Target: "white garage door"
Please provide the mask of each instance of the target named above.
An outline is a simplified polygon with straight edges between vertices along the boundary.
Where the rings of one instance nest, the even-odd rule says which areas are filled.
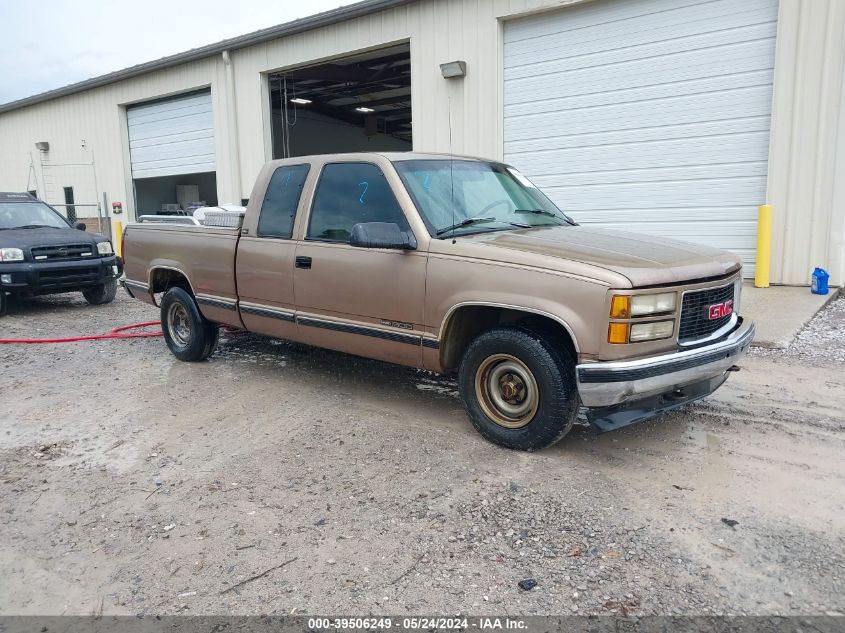
[[[127,109],[127,115],[132,173],[134,179],[215,171],[214,134],[211,93],[207,90],[202,92],[147,104],[133,106]]]
[[[777,0],[599,0],[506,23],[504,51],[504,159],[518,167],[577,221],[677,238],[728,249],[744,257],[747,275],[753,275],[757,206],[765,202],[777,11]]]

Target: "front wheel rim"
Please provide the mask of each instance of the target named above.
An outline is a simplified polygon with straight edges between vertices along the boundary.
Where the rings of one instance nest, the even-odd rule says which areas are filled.
[[[168,310],[167,321],[169,333],[172,340],[180,347],[187,347],[191,340],[192,331],[188,312],[184,305],[180,303],[173,303]]]
[[[478,368],[475,379],[476,396],[486,415],[495,423],[505,428],[514,429],[522,428],[531,422],[537,411],[539,404],[539,390],[536,379],[527,365],[514,356],[506,354],[496,354],[485,359]]]

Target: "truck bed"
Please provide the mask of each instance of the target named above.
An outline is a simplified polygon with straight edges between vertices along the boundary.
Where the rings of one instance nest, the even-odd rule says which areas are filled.
[[[235,257],[240,229],[236,228],[145,222],[127,225],[124,239],[123,252],[126,282],[133,295],[146,302],[156,304],[154,294],[164,291],[153,274],[155,270],[180,272],[187,278],[204,314],[217,322],[235,324],[239,322],[235,308],[237,300],[235,276]]]

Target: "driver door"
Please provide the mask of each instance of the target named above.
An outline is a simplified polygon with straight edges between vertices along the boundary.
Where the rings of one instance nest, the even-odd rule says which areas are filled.
[[[389,222],[398,224],[402,230],[411,230],[404,212],[381,168],[372,162],[339,162],[324,164],[313,198],[304,239],[298,243],[295,255],[294,284],[300,340],[313,345],[412,366],[420,365],[426,266],[426,252],[354,247],[349,244],[352,226],[365,222]]]

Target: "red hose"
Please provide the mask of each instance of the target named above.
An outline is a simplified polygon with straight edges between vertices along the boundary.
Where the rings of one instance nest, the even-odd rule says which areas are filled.
[[[163,336],[162,332],[152,332],[124,333],[128,330],[161,325],[160,321],[152,321],[113,328],[111,332],[106,334],[48,339],[0,339],[0,344],[48,344],[111,339],[125,339],[154,337]]]

